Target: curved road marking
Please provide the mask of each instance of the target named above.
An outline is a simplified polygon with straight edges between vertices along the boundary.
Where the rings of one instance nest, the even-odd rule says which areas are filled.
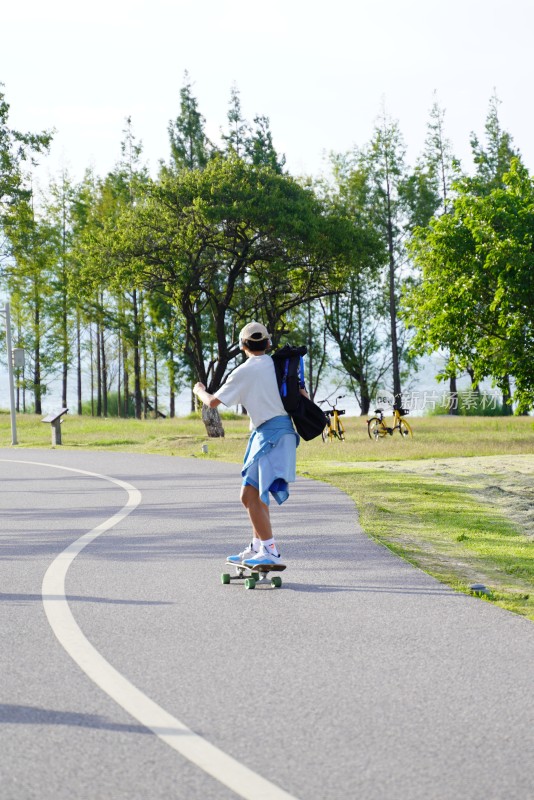
[[[78,554],[103,533],[111,529],[131,513],[140,504],[142,495],[139,490],[127,482],[94,472],[41,462],[7,459],[1,461],[28,464],[59,469],[105,480],[118,486],[128,493],[128,501],[120,511],[76,540],[57,556],[46,571],[42,584],[42,596],[44,607],[50,626],[63,648],[92,681],[133,717],[181,755],[245,800],[296,800],[296,798],[268,781],[201,737],[143,693],[112,666],[94,647],[84,635],[76,622],[68,604],[65,592],[65,578],[69,568]]]

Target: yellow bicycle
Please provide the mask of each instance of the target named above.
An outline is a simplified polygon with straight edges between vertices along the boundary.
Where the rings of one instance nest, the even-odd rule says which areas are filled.
[[[368,435],[372,440],[377,441],[388,435],[392,435],[396,429],[403,438],[412,437],[413,433],[409,424],[403,417],[409,413],[409,409],[404,409],[394,404],[393,411],[393,426],[388,426],[384,420],[383,409],[376,409],[374,413],[377,416],[372,417],[367,420]]]
[[[319,406],[326,402],[331,407],[324,412],[328,419],[327,424],[324,429],[322,435],[323,442],[329,441],[330,442],[334,439],[338,439],[341,441],[345,441],[345,430],[343,424],[339,418],[340,416],[345,414],[345,410],[338,409],[337,404],[338,400],[343,399],[344,395],[338,396],[333,404],[327,399],[319,402]]]

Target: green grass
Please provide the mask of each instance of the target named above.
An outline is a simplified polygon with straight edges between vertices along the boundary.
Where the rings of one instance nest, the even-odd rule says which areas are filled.
[[[503,607],[534,619],[534,539],[493,505],[479,501],[476,490],[480,478],[462,476],[441,478],[423,476],[419,473],[374,469],[311,467],[310,476],[330,482],[351,496],[359,510],[361,524],[366,532],[396,553],[440,580],[461,591],[468,591],[471,583],[484,583],[492,592],[491,599]]]
[[[349,494],[355,500],[363,530],[399,555],[460,591],[468,591],[471,583],[485,583],[491,590],[490,601],[534,620],[534,425],[531,417],[428,417],[411,419],[414,439],[404,440],[397,434],[375,443],[368,438],[364,418],[346,418],[347,441],[323,444],[321,440],[301,444],[298,451],[298,472],[328,482]],[[208,439],[199,417],[144,421],[67,416],[62,427],[63,449],[94,449],[163,454],[240,463],[248,437],[248,419],[230,413],[224,421],[226,435],[224,439]],[[43,424],[38,416],[18,416],[19,447],[51,448],[50,426]],[[0,414],[0,446],[9,446],[11,440],[9,415]],[[207,443],[208,454],[201,450]]]

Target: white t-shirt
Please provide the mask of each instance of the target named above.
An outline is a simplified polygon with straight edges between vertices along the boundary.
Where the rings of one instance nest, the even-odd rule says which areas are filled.
[[[276,416],[287,415],[280,396],[273,360],[269,355],[253,356],[247,357],[245,362],[234,370],[220,389],[216,391],[214,396],[227,406],[240,404],[244,406],[250,417],[252,429],[256,428],[266,421]]]

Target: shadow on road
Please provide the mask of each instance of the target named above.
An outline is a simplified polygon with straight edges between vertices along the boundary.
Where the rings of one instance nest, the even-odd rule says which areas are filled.
[[[12,704],[0,704],[0,724],[40,725],[45,726],[55,725],[60,726],[69,726],[116,731],[121,733],[150,734],[153,733],[143,726],[139,725],[115,723],[99,715],[76,712],[57,711],[28,706]]]

